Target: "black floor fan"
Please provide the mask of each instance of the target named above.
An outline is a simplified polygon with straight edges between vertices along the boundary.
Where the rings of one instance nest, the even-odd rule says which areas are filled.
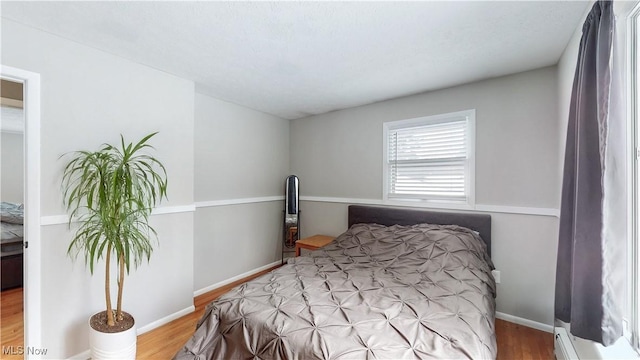
[[[294,175],[291,175],[286,178],[285,200],[283,241],[282,252],[282,261],[284,264],[285,253],[295,253],[295,242],[299,239],[300,229],[299,189],[299,181],[298,177]]]

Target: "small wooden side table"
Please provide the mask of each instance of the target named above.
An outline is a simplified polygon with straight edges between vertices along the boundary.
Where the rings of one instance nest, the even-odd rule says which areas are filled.
[[[335,237],[323,235],[316,235],[302,239],[296,241],[295,248],[296,256],[300,256],[301,249],[315,250],[324,246],[332,242],[335,238]]]

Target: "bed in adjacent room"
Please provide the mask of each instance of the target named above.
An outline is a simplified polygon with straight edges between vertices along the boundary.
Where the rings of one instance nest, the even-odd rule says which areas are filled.
[[[24,210],[22,205],[5,202],[0,202],[0,230],[1,280],[0,284],[1,290],[23,286],[23,246],[24,236],[23,219]]]
[[[495,311],[495,285],[491,272],[493,266],[490,259],[491,219],[489,215],[449,213],[361,206],[349,206],[349,229],[324,248],[312,252],[307,256],[290,259],[286,265],[234,289],[210,304],[198,324],[194,335],[176,355],[176,359],[266,358],[270,359],[389,358],[467,358],[480,359],[495,358],[497,350],[494,327]]]

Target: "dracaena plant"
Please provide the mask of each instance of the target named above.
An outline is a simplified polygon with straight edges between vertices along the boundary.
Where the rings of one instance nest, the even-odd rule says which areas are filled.
[[[69,225],[74,221],[79,224],[68,248],[68,255],[75,258],[82,253],[92,275],[96,263],[104,257],[106,267],[105,278],[105,294],[107,325],[114,326],[122,317],[122,296],[125,272],[128,273],[132,265],[136,268],[145,258],[148,262],[153,249],[152,239],[157,239],[156,231],[149,224],[148,220],[154,206],[166,197],[167,185],[166,169],[160,161],[146,152],[153,147],[147,143],[157,132],[146,136],[136,143],[126,143],[122,134],[119,145],[103,144],[98,151],[78,151],[66,155],[72,157],[64,169],[62,182],[65,205],[70,215]],[[114,315],[111,301],[110,280],[112,255],[117,260],[117,285],[118,283],[117,307]]]

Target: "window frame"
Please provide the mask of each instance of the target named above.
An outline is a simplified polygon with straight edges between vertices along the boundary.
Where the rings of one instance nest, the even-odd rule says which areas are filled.
[[[476,125],[475,123],[476,113],[475,109],[461,111],[427,116],[409,119],[385,122],[383,124],[383,157],[382,161],[383,183],[382,189],[383,203],[388,204],[419,206],[439,208],[470,210],[475,209],[475,161]],[[465,165],[465,190],[466,200],[440,199],[434,199],[414,197],[389,196],[390,183],[389,172],[389,132],[395,130],[463,120],[466,120],[467,143],[466,149],[467,157]]]
[[[628,303],[626,323],[624,327],[624,334],[634,350],[640,353],[640,49],[637,44],[640,39],[640,2],[634,6],[628,18],[627,45],[628,54],[627,61],[629,74],[627,78],[632,80],[627,84],[628,95],[629,131],[629,159],[630,169],[628,178],[630,195],[628,207],[629,211],[629,223],[628,280]]]

